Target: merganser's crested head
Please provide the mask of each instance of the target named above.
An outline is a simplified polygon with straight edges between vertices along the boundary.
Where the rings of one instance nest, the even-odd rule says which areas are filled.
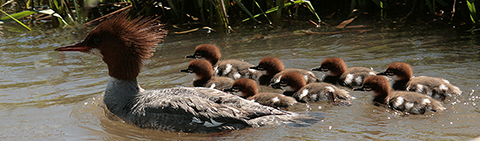
[[[330,76],[339,76],[343,74],[347,69],[346,63],[345,63],[343,59],[335,57],[330,57],[332,58],[328,58],[324,59],[321,63],[321,66],[316,68],[312,68],[312,71],[320,71],[324,73],[325,75]]]
[[[219,49],[216,45],[212,44],[202,44],[200,45],[196,46],[194,54],[185,56],[185,58],[189,58],[204,59],[208,60],[211,64],[216,64],[220,58],[221,56],[220,50]]]
[[[231,88],[227,89],[224,89],[224,91],[228,92],[232,92],[237,95],[243,98],[246,98],[254,95],[257,94],[258,90],[258,86],[254,80],[245,78],[241,78],[236,80],[235,80]]]
[[[390,91],[390,84],[386,77],[384,76],[371,76],[367,78],[366,78],[363,83],[363,86],[359,88],[356,88],[353,90],[358,91],[372,91],[376,94],[388,94]]]
[[[377,75],[384,75],[392,77],[393,80],[396,81],[406,80],[408,81],[413,76],[413,72],[411,67],[409,64],[401,62],[396,62],[389,64],[385,72],[378,73]]]
[[[142,66],[142,61],[151,57],[156,48],[166,35],[167,31],[163,29],[163,25],[155,23],[156,19],[139,17],[129,20],[130,18],[127,13],[122,13],[99,24],[96,28],[92,30],[82,42],[69,46],[57,48],[55,51],[78,51],[87,53],[102,57],[105,63],[107,63],[109,71],[109,75],[115,78],[125,80],[131,80],[136,79],[140,71],[140,67]]]
[[[251,69],[255,69],[260,71],[266,75],[274,75],[284,70],[284,68],[283,64],[281,60],[275,57],[266,57],[262,59],[257,66],[251,67]]]
[[[297,72],[291,71],[282,75],[279,82],[277,83],[272,83],[271,85],[273,88],[282,89],[285,91],[290,92],[295,92],[299,90],[299,89],[303,87],[307,84],[305,79],[303,75]]]

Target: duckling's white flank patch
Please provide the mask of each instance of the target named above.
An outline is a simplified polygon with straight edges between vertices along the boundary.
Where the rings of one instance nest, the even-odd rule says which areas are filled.
[[[448,87],[446,85],[442,84],[439,86],[440,91],[441,90],[447,91],[448,89]]]
[[[210,122],[206,121],[205,120],[204,126],[209,127],[216,127],[222,125],[223,123],[215,121],[216,120],[210,119]]]
[[[301,99],[307,95],[309,91],[308,89],[304,89],[299,96],[299,99]]]
[[[214,89],[216,85],[214,82],[210,87],[212,89]]]
[[[421,93],[423,92],[424,87],[425,86],[421,84],[417,84],[417,87],[416,92]]]
[[[395,101],[394,103],[394,107],[398,107],[402,104],[404,103],[404,98],[402,97],[398,97]]]
[[[375,72],[371,72],[368,74],[372,75],[376,75],[376,73]],[[371,68],[372,70],[374,69],[372,68]]]
[[[444,82],[449,84],[450,82],[448,80],[444,79],[442,79]]]
[[[360,84],[364,81],[363,80],[361,76],[359,76],[355,79],[356,83],[356,84]]]
[[[272,98],[272,101],[275,103],[280,101],[281,100],[277,97],[273,97],[275,98]]]
[[[308,77],[309,79],[308,75],[304,75],[304,78],[307,83],[308,81]]]
[[[317,100],[318,95],[316,94],[314,94],[310,96],[310,99],[313,100]]]
[[[237,72],[233,74],[233,78],[236,79],[237,79],[241,78],[241,74],[240,74]]]
[[[411,109],[414,105],[414,103],[408,102],[405,103],[405,108],[407,109]]]
[[[214,67],[214,74],[218,74],[218,65]]]
[[[432,102],[428,99],[423,99],[422,103],[420,104],[425,105],[430,104]]]
[[[223,75],[225,75],[229,73],[232,69],[232,65],[231,64],[227,64],[225,70],[223,71]]]
[[[351,84],[353,80],[354,76],[353,74],[347,74],[345,81],[346,84]]]
[[[95,56],[102,58],[104,58],[104,57],[101,53],[99,49],[95,48],[93,48],[89,50],[89,53]]]
[[[330,86],[327,86],[325,87],[328,92],[335,92],[335,89],[334,88]]]

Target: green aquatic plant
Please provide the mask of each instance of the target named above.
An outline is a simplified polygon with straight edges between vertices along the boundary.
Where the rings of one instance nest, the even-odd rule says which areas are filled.
[[[27,26],[18,20],[14,17],[12,16],[0,9],[0,13],[1,12],[7,16],[9,20],[10,19],[11,19],[15,21],[19,24],[21,25],[29,31],[31,31],[31,29]],[[7,19],[6,17],[5,19]],[[17,15],[18,17],[18,14]]]
[[[320,18],[317,13],[316,13],[314,8],[310,2],[311,1],[303,0],[298,0],[296,1],[285,3],[282,5],[277,6],[269,9],[263,13],[264,12],[255,15],[252,17],[257,17],[263,14],[266,14],[274,12],[278,12],[282,9],[286,7],[294,6],[295,5],[306,4],[306,5],[310,11],[314,14],[317,19],[319,23],[322,22]],[[244,22],[249,20],[253,18],[248,18],[241,21]],[[277,13],[277,17],[278,15],[280,13]]]

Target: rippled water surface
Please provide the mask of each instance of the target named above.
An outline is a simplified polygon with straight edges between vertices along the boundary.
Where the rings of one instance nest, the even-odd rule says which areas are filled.
[[[183,73],[179,73],[179,69],[185,68],[190,60],[183,57],[192,53],[197,44],[210,43],[218,45],[222,52],[222,59],[241,59],[256,65],[264,56],[274,56],[280,58],[286,67],[309,69],[318,65],[325,57],[342,57],[349,67],[356,66],[370,67],[378,71],[384,70],[388,64],[398,61],[410,63],[416,76],[422,75],[446,78],[464,92],[461,96],[449,99],[442,104],[447,107],[447,111],[422,115],[408,115],[372,105],[372,93],[349,90],[357,99],[352,102],[353,106],[333,106],[326,102],[301,104],[287,110],[298,112],[320,113],[324,120],[308,127],[274,126],[248,129],[212,134],[192,134],[165,132],[141,129],[114,119],[105,112],[102,97],[108,78],[106,65],[100,58],[77,52],[53,52],[55,48],[79,41],[85,34],[70,29],[60,30],[56,29],[26,33],[5,33],[0,38],[0,119],[0,140],[85,140],[89,139],[100,140],[152,139],[193,140],[224,140],[228,139],[245,140],[273,140],[277,139],[298,140],[457,140],[468,140],[480,136],[479,86],[480,82],[480,37],[473,35],[466,36],[449,29],[433,29],[425,27],[390,30],[376,29],[364,32],[355,31],[304,35],[297,31],[284,29],[275,31],[240,33],[226,35],[218,33],[211,34],[169,35],[164,43],[158,47],[155,55],[146,63],[138,79],[141,86],[146,89],[168,88],[178,86],[192,86],[192,77]],[[321,77],[321,73],[316,74]]]

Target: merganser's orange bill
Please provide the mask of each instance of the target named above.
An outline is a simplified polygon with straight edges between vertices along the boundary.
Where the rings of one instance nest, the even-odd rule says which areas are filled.
[[[57,51],[75,51],[86,52],[90,50],[91,48],[92,47],[87,47],[86,44],[85,45],[82,41],[81,43],[79,43],[72,45],[68,46],[60,47],[54,50]]]

